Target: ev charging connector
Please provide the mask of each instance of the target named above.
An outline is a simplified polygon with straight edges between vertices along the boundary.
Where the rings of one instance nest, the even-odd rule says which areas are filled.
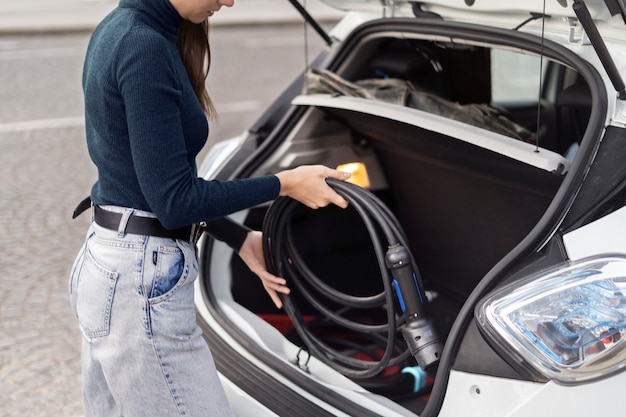
[[[412,266],[412,260],[409,252],[403,245],[395,244],[388,248],[385,259],[387,268],[391,271],[394,285],[400,306],[405,315],[405,322],[401,327],[403,336],[411,353],[420,367],[425,370],[437,364],[440,358],[443,345],[437,333],[432,320],[426,317],[424,310],[424,294],[418,282],[417,273]]]

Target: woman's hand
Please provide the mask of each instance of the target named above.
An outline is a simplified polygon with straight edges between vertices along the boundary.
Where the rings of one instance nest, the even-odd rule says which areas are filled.
[[[257,275],[261,279],[263,286],[278,309],[282,308],[282,302],[278,293],[289,294],[290,290],[286,285],[285,279],[277,277],[267,271],[266,265],[263,252],[262,237],[262,233],[258,231],[250,231],[239,251],[239,255],[249,269]]]
[[[351,174],[332,169],[321,165],[301,166],[294,169],[283,171],[277,174],[281,185],[280,195],[290,197],[313,209],[324,207],[331,203],[343,208],[348,207],[348,202],[331,188],[326,182],[326,178],[333,178],[339,180],[347,180]],[[261,279],[263,286],[277,307],[282,309],[282,302],[278,293],[289,294],[290,290],[286,285],[286,280],[275,276],[267,271],[263,252],[262,233],[258,231],[250,231],[239,251],[239,255],[249,269]]]
[[[313,209],[324,207],[331,203],[345,209],[349,203],[331,188],[326,182],[326,178],[333,178],[339,180],[345,180],[349,178],[350,174],[345,172],[339,171],[320,165],[314,165],[312,166],[301,166],[294,169],[283,171],[277,174],[281,184],[280,196],[288,196]]]

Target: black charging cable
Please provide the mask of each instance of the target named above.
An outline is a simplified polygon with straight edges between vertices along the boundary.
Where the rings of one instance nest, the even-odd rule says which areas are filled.
[[[313,331],[290,296],[281,294],[285,311],[292,321],[296,331],[311,354],[349,378],[364,379],[376,376],[388,367],[404,363],[411,354],[423,370],[431,368],[438,362],[442,346],[431,320],[426,317],[424,311],[426,299],[421,278],[415,261],[408,248],[403,230],[392,212],[371,192],[353,184],[328,178],[326,183],[347,200],[360,217],[369,234],[380,271],[383,291],[375,295],[359,296],[344,293],[327,284],[313,273],[306,265],[295,245],[291,225],[293,210],[299,203],[291,198],[279,197],[266,212],[262,230],[265,259],[268,271],[287,280],[323,317],[337,326],[360,334],[385,348],[381,358],[368,360],[355,357],[355,349],[339,349],[322,340]],[[386,308],[386,324],[372,324],[354,320],[347,313],[354,309],[368,310],[374,308]],[[396,336],[398,331],[402,332],[405,344],[401,350]],[[325,302],[320,301],[310,288],[325,298]],[[328,304],[343,306],[333,310]]]

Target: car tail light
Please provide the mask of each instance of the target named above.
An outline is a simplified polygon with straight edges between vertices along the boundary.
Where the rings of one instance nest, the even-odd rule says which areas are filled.
[[[214,178],[214,177],[229,159],[241,148],[243,137],[239,137],[222,141],[215,144],[211,147],[209,152],[204,159],[200,171],[203,178],[209,180]]]
[[[476,313],[480,327],[506,350],[511,350],[543,375],[560,383],[575,384],[607,376],[622,370],[626,365],[626,259],[618,256],[583,260],[560,269],[541,274],[498,290],[479,303]]]
[[[366,165],[362,162],[352,162],[337,166],[337,170],[350,173],[351,177],[346,181],[355,184],[363,188],[368,189],[371,185]]]

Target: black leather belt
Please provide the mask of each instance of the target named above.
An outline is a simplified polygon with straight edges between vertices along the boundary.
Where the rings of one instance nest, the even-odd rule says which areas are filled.
[[[198,238],[192,234],[193,226],[188,226],[171,230],[164,228],[157,218],[136,216],[131,215],[128,219],[124,232],[132,234],[145,235],[165,238],[178,239],[190,242],[193,242]],[[103,209],[98,206],[94,206],[94,221],[100,226],[104,228],[116,231],[118,230],[123,214],[109,211]]]

